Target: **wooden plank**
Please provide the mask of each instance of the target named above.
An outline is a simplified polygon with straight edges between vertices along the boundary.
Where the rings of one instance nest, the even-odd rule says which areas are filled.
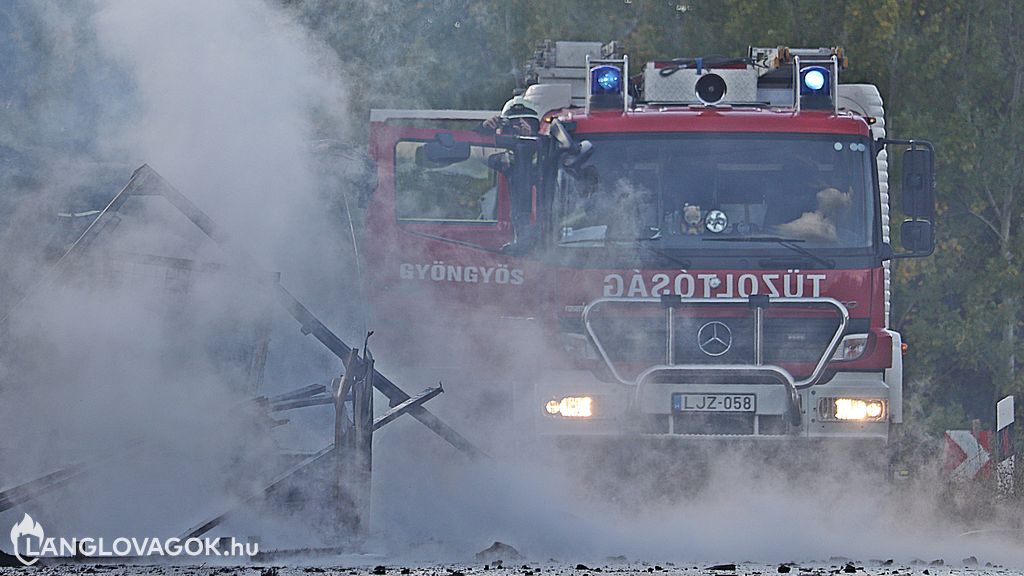
[[[408,412],[413,407],[421,405],[440,394],[443,393],[443,388],[440,384],[436,387],[428,388],[398,405],[391,408],[382,415],[374,420],[373,426],[374,430],[378,429],[393,421],[402,415]]]
[[[311,466],[330,454],[334,453],[334,445],[332,444],[305,459],[276,477],[262,490],[252,493],[230,509],[208,520],[197,525],[182,535],[180,539],[196,538],[208,532],[221,523],[240,506],[251,503],[257,499],[271,493],[283,485],[287,480]]]
[[[302,398],[271,404],[268,409],[272,412],[277,412],[294,409],[314,406],[327,405],[331,405],[335,403],[335,399],[330,396],[322,395],[324,396],[316,396],[308,398]]]
[[[278,403],[283,401],[314,396],[318,394],[327,392],[327,387],[321,384],[313,384],[293,391],[281,394],[268,399],[270,403]]]
[[[0,492],[0,513],[16,506],[30,501],[41,495],[66,485],[80,475],[87,469],[87,464],[80,463],[56,471],[22,484],[13,487]]]

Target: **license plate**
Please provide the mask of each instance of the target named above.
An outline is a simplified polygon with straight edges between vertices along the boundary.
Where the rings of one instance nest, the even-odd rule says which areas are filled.
[[[706,393],[677,393],[672,395],[673,412],[756,412],[756,394],[728,394]]]

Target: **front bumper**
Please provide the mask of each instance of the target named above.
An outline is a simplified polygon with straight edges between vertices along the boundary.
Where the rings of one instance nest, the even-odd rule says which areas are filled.
[[[881,421],[839,421],[821,418],[821,398],[849,398],[882,400],[888,408],[892,406],[894,392],[884,380],[882,373],[839,372],[826,383],[795,389],[773,380],[768,374],[731,373],[729,379],[713,378],[713,372],[702,369],[699,373],[682,370],[660,373],[663,377],[645,380],[636,385],[600,382],[586,371],[562,373],[549,384],[538,386],[532,410],[536,424],[535,429],[542,435],[566,436],[589,435],[651,435],[694,438],[743,437],[762,439],[783,438],[835,438],[889,440],[890,420],[889,413]],[[673,397],[680,394],[753,396],[755,410],[743,412],[718,412],[682,411]],[[569,396],[590,396],[593,401],[593,415],[588,418],[569,418],[549,414],[543,409],[546,402]]]
[[[569,384],[543,390],[543,403],[557,402],[559,397],[586,398],[594,414],[584,419],[542,413],[537,429],[548,434],[637,434],[706,437],[719,436],[889,439],[889,410],[878,411],[879,406],[899,406],[900,386],[887,384],[886,373],[841,372],[828,379],[824,376],[850,322],[847,308],[833,298],[690,298],[667,296],[656,298],[600,298],[584,307],[582,318],[587,337],[611,375],[611,383],[598,382],[586,372]],[[845,406],[870,402],[875,420],[850,420],[852,411],[839,412],[839,397]],[[778,365],[787,362],[809,363],[814,369],[800,380]],[[648,368],[638,370],[646,361]]]

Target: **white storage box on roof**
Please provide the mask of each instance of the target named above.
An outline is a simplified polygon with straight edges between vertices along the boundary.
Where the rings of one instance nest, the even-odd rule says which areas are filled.
[[[725,81],[726,92],[718,103],[725,104],[752,104],[758,102],[758,75],[754,67],[732,68],[690,68],[674,67],[668,63],[648,62],[644,71],[644,98],[649,103],[702,103],[697,93],[697,82],[710,73],[719,76]]]

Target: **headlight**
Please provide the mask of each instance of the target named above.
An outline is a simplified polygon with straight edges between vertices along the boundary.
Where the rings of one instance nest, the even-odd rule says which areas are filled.
[[[832,358],[833,361],[848,361],[860,358],[866,350],[869,336],[866,334],[858,334],[854,335],[849,335],[843,338]]]
[[[545,405],[545,412],[550,415],[555,416],[560,416],[568,418],[590,418],[593,414],[593,399],[587,395],[580,397],[565,397],[558,399],[551,399]]]
[[[823,420],[854,421],[882,421],[886,416],[886,404],[884,400],[878,399],[843,398],[822,398],[819,403],[819,414]]]

